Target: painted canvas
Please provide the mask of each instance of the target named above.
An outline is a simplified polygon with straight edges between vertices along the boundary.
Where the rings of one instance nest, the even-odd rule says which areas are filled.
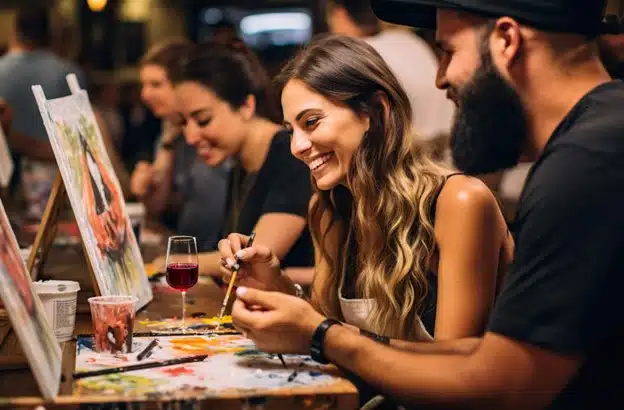
[[[318,392],[335,392],[352,385],[336,373],[333,367],[320,365],[307,356],[293,355],[284,355],[287,368],[283,367],[278,357],[257,350],[253,342],[239,334],[224,335],[157,336],[158,346],[151,357],[140,362],[144,363],[194,355],[209,355],[203,362],[149,369],[76,380],[74,392],[80,395],[115,393],[127,396],[179,395],[184,392],[192,392],[195,397],[230,397],[234,395],[270,395],[285,391],[295,395],[298,390],[314,388]],[[78,338],[76,360],[76,371],[86,371],[137,364],[136,356],[152,341],[154,337],[134,337],[133,354],[122,355],[98,354],[93,349],[93,340],[91,336]]]
[[[14,163],[7,143],[5,134],[1,126],[0,129],[0,187],[6,187],[8,186],[14,170]]]
[[[20,255],[16,238],[13,232],[3,206],[0,201],[0,298],[7,313],[29,363],[31,370],[44,398],[49,399],[53,398],[57,395],[60,383],[61,369],[61,351],[58,343],[46,318],[42,305],[38,296],[34,291],[25,265]]]
[[[139,299],[137,309],[145,306],[152,298],[152,291],[148,281],[139,248],[125,207],[125,203],[120,186],[102,140],[86,91],[80,90],[69,96],[51,100],[45,100],[40,87],[36,85],[33,90],[40,106],[40,109],[78,225],[101,295],[133,295]]]

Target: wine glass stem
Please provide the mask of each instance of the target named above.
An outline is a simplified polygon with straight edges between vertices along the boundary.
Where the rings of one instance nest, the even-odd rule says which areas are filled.
[[[182,329],[185,330],[186,330],[185,320],[186,316],[186,293],[184,290],[182,293]]]

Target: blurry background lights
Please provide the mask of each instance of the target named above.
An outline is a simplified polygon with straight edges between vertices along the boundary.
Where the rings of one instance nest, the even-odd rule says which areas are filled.
[[[107,0],[87,0],[87,4],[91,11],[96,12],[102,11],[106,6],[107,4]]]

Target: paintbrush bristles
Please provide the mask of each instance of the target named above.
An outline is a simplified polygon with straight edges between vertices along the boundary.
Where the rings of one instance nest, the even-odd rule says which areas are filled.
[[[223,316],[227,307],[227,306],[233,285],[235,283],[236,277],[238,270],[235,270],[230,280],[222,306],[218,317],[218,321],[216,329],[218,330],[220,327],[222,319]]]
[[[233,267],[233,273],[229,283],[223,303],[218,317],[218,321],[216,329],[218,330],[220,327],[222,319],[228,304],[231,292],[233,286],[236,281],[236,277],[240,269],[240,265],[238,259]],[[253,244],[256,235],[255,232],[252,232],[249,237],[249,239],[246,248],[251,247]]]

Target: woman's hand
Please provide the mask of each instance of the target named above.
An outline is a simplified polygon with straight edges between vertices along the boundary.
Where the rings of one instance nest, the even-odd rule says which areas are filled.
[[[222,264],[221,271],[224,280],[229,283],[232,277],[232,273],[239,264],[239,269],[236,278],[236,285],[264,290],[279,291],[290,293],[285,280],[281,275],[280,262],[276,255],[267,247],[259,244],[250,247],[246,247],[250,237],[239,234],[230,234],[227,239],[223,239],[219,242],[218,247],[221,257]]]
[[[296,297],[279,293],[266,292],[245,288],[237,288],[237,296],[232,311],[233,324],[247,337],[253,340],[257,348],[267,352],[278,353],[305,354],[309,353],[313,333],[325,318],[312,307],[308,302]]]
[[[149,191],[153,183],[155,176],[155,170],[152,164],[145,161],[140,161],[136,166],[132,174],[131,179],[131,192],[135,195],[140,198],[145,196]]]

